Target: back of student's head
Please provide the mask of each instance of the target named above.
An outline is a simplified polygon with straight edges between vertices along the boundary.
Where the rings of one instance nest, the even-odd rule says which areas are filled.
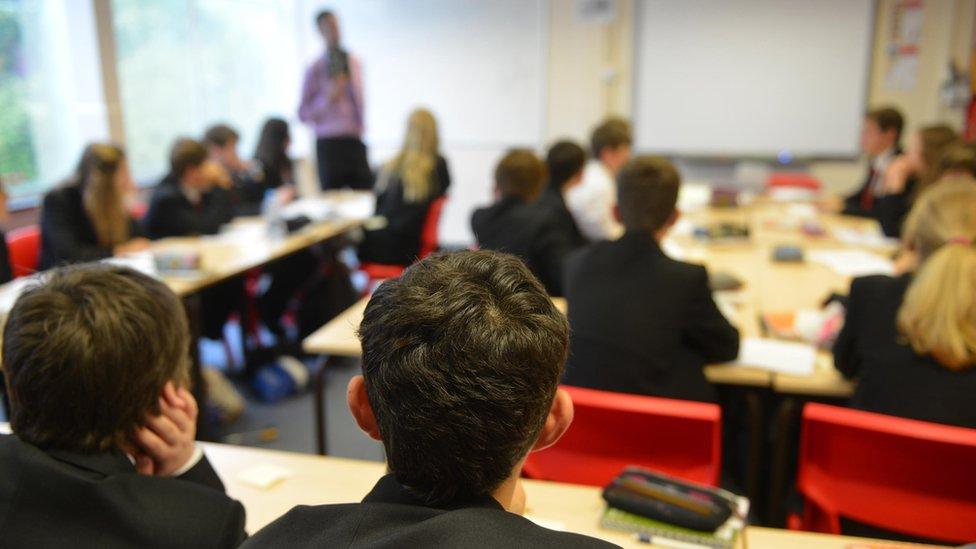
[[[383,283],[369,302],[359,331],[363,349],[363,370],[367,394],[387,453],[390,471],[417,495],[433,505],[462,497],[485,496],[499,487],[536,442],[551,407],[564,364],[568,342],[567,319],[554,306],[543,287],[522,262],[513,256],[487,251],[467,251],[432,256],[407,269],[400,278]]]
[[[403,195],[406,202],[415,203],[425,201],[435,193],[435,183],[433,176],[438,161],[439,137],[436,119],[429,110],[420,108],[413,111],[408,118],[406,132],[401,150],[387,165],[381,181],[384,186],[392,179],[397,179],[403,184]]]
[[[170,151],[170,173],[178,179],[183,177],[188,170],[201,166],[206,162],[208,155],[206,148],[199,142],[193,139],[187,138],[179,138],[174,143]]]
[[[535,153],[528,149],[513,149],[506,153],[496,167],[494,176],[496,188],[503,198],[514,197],[526,202],[531,202],[539,196],[546,179],[546,166]]]
[[[873,109],[869,111],[865,114],[865,118],[874,122],[882,132],[887,133],[892,132],[894,136],[896,145],[899,141],[904,127],[904,117],[897,108],[887,106]]]
[[[616,149],[623,146],[630,146],[632,143],[632,131],[630,123],[626,119],[615,117],[611,117],[601,123],[592,131],[590,143],[592,157],[599,159],[604,149]]]
[[[188,334],[185,313],[176,296],[160,281],[126,268],[104,265],[89,265],[57,269],[44,275],[39,283],[27,289],[16,301],[7,318],[3,333],[2,359],[11,403],[10,419],[13,431],[23,440],[42,448],[94,453],[117,449],[127,442],[148,413],[158,411],[158,399],[166,382],[173,381],[184,385],[188,375]]]
[[[919,253],[921,265],[906,294],[897,319],[899,328],[917,353],[932,356],[943,365],[954,370],[966,368],[976,363],[976,181],[968,178],[942,182],[923,193],[916,202],[905,224],[905,239]]]
[[[957,141],[948,146],[937,163],[937,167],[936,180],[947,178],[958,178],[963,177],[972,178],[976,177],[976,144],[961,141]]]
[[[204,134],[203,141],[205,145],[222,148],[230,144],[236,144],[240,138],[239,133],[227,124],[217,124],[207,129]]]
[[[547,153],[546,160],[549,176],[549,187],[560,191],[568,182],[581,173],[586,162],[586,153],[582,147],[573,141],[561,140],[551,146]]]
[[[916,196],[936,182],[940,175],[939,162],[944,155],[947,149],[957,142],[959,134],[951,127],[944,124],[936,124],[923,127],[918,132],[918,139],[920,147],[921,163],[921,169],[919,184],[916,190]]]
[[[131,180],[125,180],[128,176],[125,153],[121,147],[107,143],[93,143],[86,147],[76,168],[75,181],[82,191],[83,206],[93,226],[98,243],[103,246],[110,247],[123,243],[129,239],[129,215],[126,209],[124,187],[131,185]]]
[[[292,163],[287,155],[287,149],[290,142],[290,130],[286,120],[279,118],[269,118],[262,126],[254,154],[254,158],[262,163],[265,171],[290,172]]]
[[[675,211],[680,184],[680,175],[671,162],[661,157],[651,156],[639,156],[628,162],[621,170],[617,177],[617,206],[620,219],[627,230],[658,231],[666,226],[672,218]]]

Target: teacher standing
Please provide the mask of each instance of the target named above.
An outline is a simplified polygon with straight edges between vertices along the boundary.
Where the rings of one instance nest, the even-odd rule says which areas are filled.
[[[316,24],[325,43],[325,54],[313,62],[306,72],[299,111],[299,119],[313,128],[317,137],[316,151],[320,183],[323,190],[347,187],[358,189],[368,189],[372,187],[373,178],[368,164],[365,146],[362,141],[363,125],[363,89],[359,61],[341,46],[340,33],[337,18],[333,12],[326,10],[316,15]]]

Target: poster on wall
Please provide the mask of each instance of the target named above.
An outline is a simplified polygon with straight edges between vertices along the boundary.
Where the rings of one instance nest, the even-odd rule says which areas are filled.
[[[894,5],[891,29],[888,35],[886,49],[888,60],[888,65],[885,77],[885,87],[892,91],[913,91],[917,83],[920,42],[924,20],[924,9],[923,0],[902,0]]]

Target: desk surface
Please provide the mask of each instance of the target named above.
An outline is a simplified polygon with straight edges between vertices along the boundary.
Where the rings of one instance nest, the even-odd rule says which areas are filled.
[[[381,463],[300,454],[217,444],[206,444],[206,453],[226,485],[229,495],[242,502],[247,511],[247,529],[253,533],[297,505],[304,504],[314,505],[360,501],[385,471],[385,465]],[[527,515],[548,527],[560,527],[566,530],[601,538],[626,547],[640,548],[650,546],[638,543],[628,534],[599,528],[598,521],[604,505],[598,488],[557,483],[526,480]],[[806,549],[851,548],[853,542],[869,540],[750,527],[746,531],[748,549],[797,548]],[[253,466],[270,464],[288,469],[293,475],[267,490],[258,489],[239,481],[240,473]],[[883,542],[884,547],[901,545]]]
[[[733,320],[744,337],[760,336],[758,317],[761,311],[776,311],[815,308],[831,293],[847,293],[851,279],[817,263],[786,264],[772,262],[774,247],[786,244],[799,246],[805,249],[849,249],[857,247],[842,243],[831,234],[838,229],[861,231],[877,230],[874,220],[823,215],[817,219],[827,230],[827,235],[818,238],[805,235],[796,227],[783,226],[792,205],[761,202],[747,207],[728,209],[705,208],[685,215],[692,224],[723,222],[741,223],[750,227],[752,237],[746,244],[703,244],[686,234],[673,235],[669,239],[681,250],[687,261],[704,263],[712,272],[726,272],[744,281],[745,286],[733,296]],[[830,353],[820,352],[815,372],[812,376],[792,376],[737,366],[715,365],[706,368],[706,375],[712,383],[755,386],[771,386],[779,392],[840,397],[850,395],[854,386],[835,370]],[[356,357],[362,354],[356,334],[366,303],[364,299],[306,338],[303,344],[305,352]],[[870,249],[882,254],[891,252],[890,246]],[[565,311],[565,302],[560,301],[561,306]]]

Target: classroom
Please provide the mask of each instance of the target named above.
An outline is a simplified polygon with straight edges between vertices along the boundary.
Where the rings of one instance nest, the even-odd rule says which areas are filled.
[[[0,548],[622,547],[860,549],[976,546],[976,0],[0,0]]]

